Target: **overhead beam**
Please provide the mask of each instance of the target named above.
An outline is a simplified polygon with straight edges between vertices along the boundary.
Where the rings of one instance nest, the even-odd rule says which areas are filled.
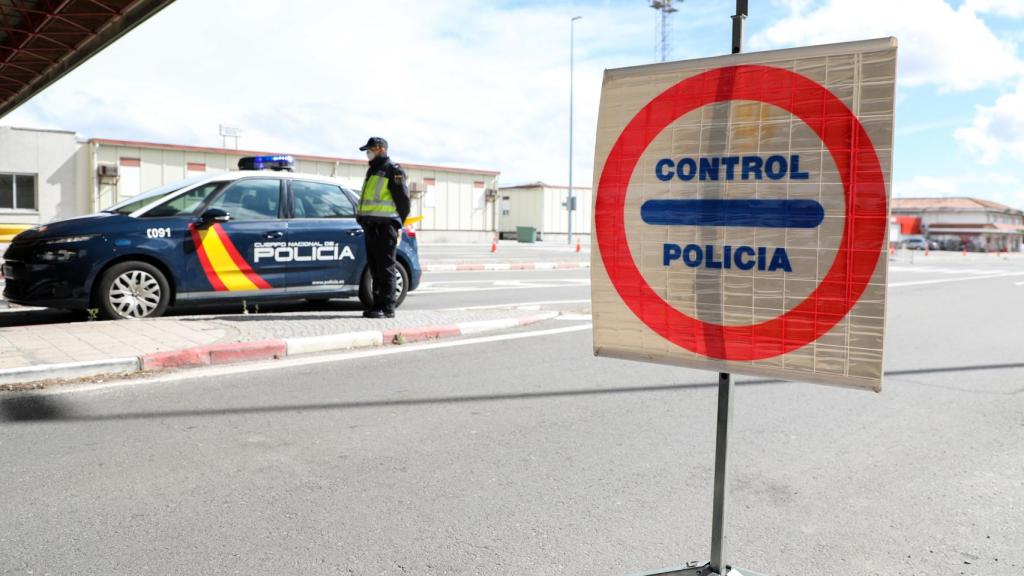
[[[35,79],[19,90],[15,95],[0,102],[0,119],[76,68],[164,8],[171,4],[174,0],[140,0],[124,11],[122,17],[117,17],[97,31],[95,35],[80,44],[66,57],[53,64]]]

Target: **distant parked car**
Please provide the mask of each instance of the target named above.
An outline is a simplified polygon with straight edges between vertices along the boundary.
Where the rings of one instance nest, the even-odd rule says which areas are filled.
[[[922,238],[910,238],[900,242],[900,247],[911,250],[926,250],[924,249],[934,250],[938,249],[938,244],[936,241],[932,241]]]

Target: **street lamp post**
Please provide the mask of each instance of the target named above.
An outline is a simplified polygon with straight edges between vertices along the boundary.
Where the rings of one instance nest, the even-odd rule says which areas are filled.
[[[573,238],[573,217],[574,203],[573,182],[572,178],[573,172],[573,115],[574,93],[574,26],[576,21],[582,18],[581,16],[573,16],[570,22],[570,96],[569,119],[569,155],[568,178],[568,195],[566,203],[568,215],[568,227],[567,242],[571,247]]]

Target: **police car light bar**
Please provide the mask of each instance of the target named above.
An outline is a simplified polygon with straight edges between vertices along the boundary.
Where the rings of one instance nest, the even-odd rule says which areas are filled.
[[[239,170],[264,170],[268,169],[276,171],[293,171],[295,162],[293,157],[289,155],[278,155],[274,156],[253,156],[241,158],[238,163]]]

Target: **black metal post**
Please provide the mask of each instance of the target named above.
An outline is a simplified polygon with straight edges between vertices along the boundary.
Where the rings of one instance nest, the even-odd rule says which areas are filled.
[[[732,399],[734,386],[731,374],[723,372],[719,374],[716,438],[716,449],[711,553],[710,564],[711,570],[720,575],[726,575],[728,571],[725,530],[727,512],[729,428],[732,420]],[[732,54],[741,53],[745,19],[748,13],[748,0],[737,0],[736,14],[732,17],[733,21],[732,38]]]
[[[732,17],[733,21],[732,38],[732,53],[735,54],[742,52],[742,44],[745,20],[748,14],[748,0],[737,0],[736,14]]]
[[[728,570],[726,559],[725,526],[727,510],[728,454],[729,428],[732,417],[732,399],[734,386],[730,373],[720,373],[719,377],[716,436],[716,445],[711,553],[710,564],[712,571],[724,576]]]

